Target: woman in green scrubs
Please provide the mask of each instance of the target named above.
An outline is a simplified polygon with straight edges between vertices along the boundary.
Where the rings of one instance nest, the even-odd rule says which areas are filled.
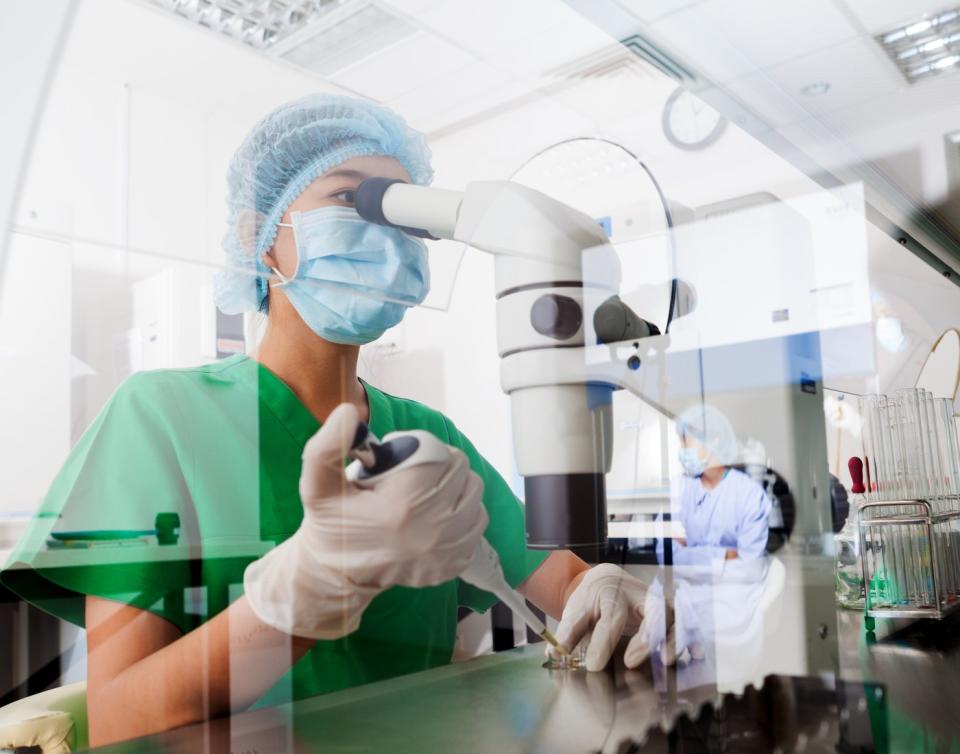
[[[450,662],[459,606],[485,611],[496,598],[458,580],[424,588],[393,587],[379,594],[364,612],[359,629],[339,639],[318,641],[285,634],[258,620],[237,583],[235,554],[251,543],[262,543],[260,553],[292,536],[304,516],[298,490],[303,447],[337,405],[350,402],[378,437],[396,430],[425,429],[464,453],[484,484],[483,503],[490,518],[486,536],[498,552],[508,581],[555,618],[589,566],[568,552],[543,553],[525,550],[522,507],[507,485],[446,416],[418,403],[389,395],[356,378],[359,344],[373,339],[426,293],[424,260],[401,239],[385,255],[361,228],[354,244],[367,244],[358,263],[347,248],[333,261],[305,248],[316,230],[302,220],[318,208],[351,207],[353,189],[367,176],[383,176],[421,183],[430,181],[429,153],[422,139],[386,108],[343,97],[317,95],[281,107],[258,124],[235,155],[229,172],[227,268],[217,281],[218,306],[226,312],[269,311],[267,331],[257,351],[200,367],[136,373],[122,384],[70,454],[44,502],[41,516],[17,557],[25,563],[43,554],[48,534],[85,530],[144,530],[159,513],[177,513],[181,523],[179,544],[200,559],[199,573],[185,561],[154,556],[164,549],[151,543],[130,556],[130,548],[90,549],[88,557],[117,560],[110,568],[35,569],[50,585],[50,598],[37,604],[87,628],[89,721],[92,745],[139,736],[259,704],[333,691]],[[316,294],[300,282],[325,275],[335,285]],[[385,276],[360,264],[392,266]],[[331,247],[344,240],[326,236]]]
[[[483,485],[481,509],[479,486],[460,461],[461,477],[470,479],[473,536],[489,518],[485,536],[498,553],[508,582],[548,614],[561,619],[557,638],[569,648],[590,634],[587,668],[602,669],[623,632],[635,633],[624,659],[633,668],[646,657],[646,628],[640,621],[646,586],[611,564],[592,568],[568,551],[532,552],[525,548],[522,506],[499,475],[445,416],[421,404],[387,394],[357,379],[358,347],[377,338],[425,297],[430,279],[422,243],[396,230],[363,222],[351,206],[359,182],[373,175],[425,184],[433,176],[424,139],[387,108],[347,97],[316,95],[282,106],[258,123],[233,157],[228,175],[227,264],[215,282],[216,303],[224,313],[267,312],[269,326],[256,352],[198,367],[136,373],[124,382],[72,450],[3,581],[46,610],[87,628],[87,697],[91,746],[140,736],[250,707],[328,692],[449,663],[453,650],[459,605],[483,612],[495,602],[495,597],[446,574],[459,573],[476,540],[437,538],[432,505],[403,534],[435,545],[423,556],[413,547],[412,569],[381,561],[384,571],[422,574],[416,578],[387,580],[382,590],[362,584],[372,599],[329,639],[264,617],[261,584],[250,572],[270,572],[272,595],[294,593],[293,582],[314,586],[321,571],[286,569],[291,562],[348,561],[399,558],[403,547],[391,540],[405,525],[390,514],[407,501],[383,496],[362,551],[337,525],[361,516],[340,479],[340,507],[327,508],[301,493],[303,480],[316,478],[308,441],[322,439],[321,423],[339,405],[381,437],[397,430],[426,430],[464,455]],[[94,539],[106,532],[147,530],[158,517],[180,520],[179,541],[171,547],[151,537],[139,547]],[[271,601],[278,612],[321,609],[339,616],[333,592],[303,590],[329,599]],[[301,536],[319,521],[334,537]],[[360,587],[337,592],[336,599],[355,603]],[[446,569],[427,567],[458,547]],[[350,566],[337,571],[340,586],[352,584]],[[91,549],[54,549],[86,538]],[[312,546],[319,541],[336,543],[328,550]]]

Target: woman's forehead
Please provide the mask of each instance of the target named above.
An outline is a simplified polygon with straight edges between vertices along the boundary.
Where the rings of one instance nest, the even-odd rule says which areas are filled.
[[[411,180],[409,174],[399,161],[392,157],[384,155],[369,155],[351,158],[329,169],[319,177],[316,181],[327,181],[339,178],[362,180],[371,177],[380,177],[395,178],[409,182]]]

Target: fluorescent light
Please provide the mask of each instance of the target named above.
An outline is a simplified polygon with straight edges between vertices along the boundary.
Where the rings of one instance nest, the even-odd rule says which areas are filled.
[[[951,71],[960,68],[960,7],[921,17],[902,26],[879,35],[877,39],[890,57],[909,82]]]
[[[311,24],[328,13],[353,0],[151,0],[152,3],[184,18],[257,49],[268,48]]]

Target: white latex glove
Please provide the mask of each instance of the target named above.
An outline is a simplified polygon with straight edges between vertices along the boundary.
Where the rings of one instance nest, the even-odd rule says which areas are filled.
[[[652,649],[650,642],[652,623],[646,620],[644,611],[647,601],[648,585],[614,564],[600,564],[589,570],[566,603],[556,635],[558,643],[571,650],[582,641],[589,641],[585,660],[587,671],[598,671],[606,667],[621,637],[625,635],[632,636],[625,650],[624,663],[629,668],[636,668],[648,657]],[[662,609],[652,617],[659,623],[669,617],[672,624],[672,608],[665,613]],[[548,645],[547,652],[550,657],[557,657],[556,651]],[[663,659],[673,662],[675,658],[671,656]]]
[[[458,577],[470,561],[489,521],[482,500],[483,484],[460,451],[450,447],[449,462],[418,465],[389,475],[372,489],[362,489],[345,480],[343,463],[359,425],[356,407],[344,403],[332,412],[323,426],[305,445],[299,490],[305,513],[300,527],[291,537],[247,567],[244,577],[245,594],[259,620],[289,634],[318,639],[338,638],[356,630],[367,605],[381,591],[393,585],[416,587],[432,586]]]

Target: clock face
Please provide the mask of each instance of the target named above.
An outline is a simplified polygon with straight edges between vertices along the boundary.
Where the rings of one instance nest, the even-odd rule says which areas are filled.
[[[669,142],[680,149],[696,150],[705,148],[717,140],[723,132],[727,124],[727,120],[696,96],[681,87],[676,89],[670,96],[665,104],[662,119],[663,130]]]

